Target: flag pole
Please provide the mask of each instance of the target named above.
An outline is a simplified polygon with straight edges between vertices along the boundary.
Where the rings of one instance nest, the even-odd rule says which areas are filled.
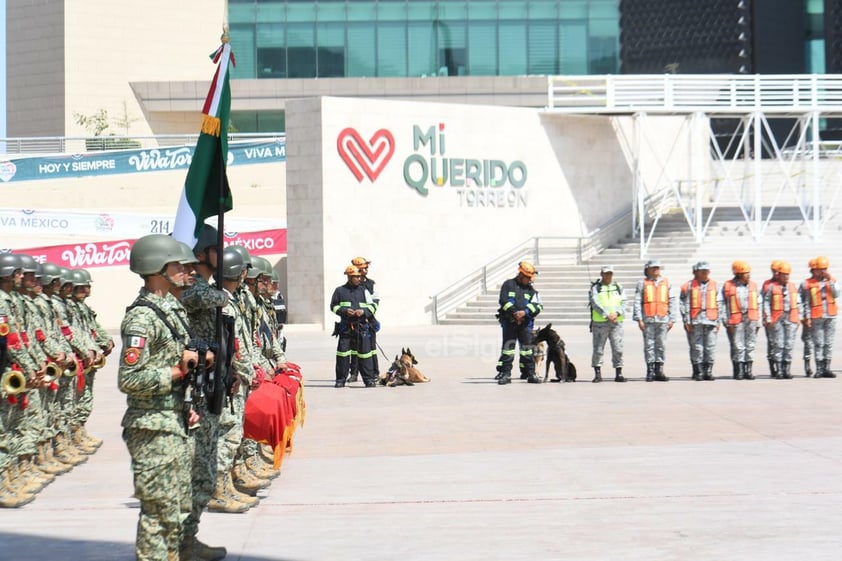
[[[213,275],[217,290],[223,290],[223,279],[222,272],[224,244],[224,219],[226,195],[226,177],[225,168],[227,155],[223,149],[223,153],[219,159],[220,171],[220,177],[217,189],[218,205],[216,250],[217,248],[217,265]],[[231,363],[227,357],[224,361],[217,360],[215,366],[215,384],[225,383],[225,396],[229,395],[229,385],[231,381],[230,373],[222,371]],[[222,349],[227,338],[223,328],[223,307],[216,307],[215,324],[215,332],[218,349]],[[223,32],[221,38],[223,44],[230,42],[227,12],[227,0],[224,1]],[[220,130],[220,143],[223,134],[227,136],[229,130]],[[226,354],[233,353],[234,349],[226,349]],[[233,412],[233,401],[228,402]]]

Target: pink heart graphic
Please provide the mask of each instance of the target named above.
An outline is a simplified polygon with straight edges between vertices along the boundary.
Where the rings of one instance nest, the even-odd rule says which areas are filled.
[[[354,128],[349,127],[342,130],[337,137],[337,148],[339,155],[359,182],[363,180],[364,175],[368,177],[370,181],[374,182],[391,158],[394,152],[394,138],[388,130],[382,129],[376,131],[367,143]]]
[[[7,182],[15,176],[16,172],[16,166],[13,162],[9,161],[0,161],[0,178],[3,182]]]

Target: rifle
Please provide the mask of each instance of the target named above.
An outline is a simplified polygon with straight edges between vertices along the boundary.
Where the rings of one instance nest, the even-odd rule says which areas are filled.
[[[189,414],[194,405],[201,406],[204,402],[206,398],[206,388],[208,384],[208,354],[210,348],[207,342],[201,339],[196,339],[189,342],[185,350],[197,352],[198,357],[197,362],[188,364],[189,369],[184,379],[185,390],[184,409],[184,415],[185,427],[189,430],[197,427],[189,425]]]

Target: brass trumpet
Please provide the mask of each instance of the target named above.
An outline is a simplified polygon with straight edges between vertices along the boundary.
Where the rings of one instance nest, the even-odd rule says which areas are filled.
[[[17,395],[28,391],[26,378],[21,371],[12,369],[7,369],[0,379],[0,389],[8,395]]]
[[[78,372],[80,364],[77,359],[73,359],[67,368],[64,369],[63,374],[64,376],[71,377],[76,376]]]
[[[91,367],[92,369],[97,370],[102,369],[106,364],[106,356],[103,354],[100,359],[94,362]]]
[[[46,366],[45,374],[44,378],[44,382],[51,383],[59,378],[63,375],[63,370],[57,363],[53,362],[48,362]]]

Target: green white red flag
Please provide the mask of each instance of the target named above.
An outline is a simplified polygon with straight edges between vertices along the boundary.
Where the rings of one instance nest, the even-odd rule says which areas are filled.
[[[229,77],[229,66],[235,66],[235,61],[229,42],[225,42],[210,57],[218,65],[203,108],[202,126],[188,171],[184,187],[177,211],[172,236],[193,248],[196,242],[204,221],[211,216],[217,216],[233,208],[232,197],[226,173],[228,150],[227,135],[229,123],[231,99]]]

